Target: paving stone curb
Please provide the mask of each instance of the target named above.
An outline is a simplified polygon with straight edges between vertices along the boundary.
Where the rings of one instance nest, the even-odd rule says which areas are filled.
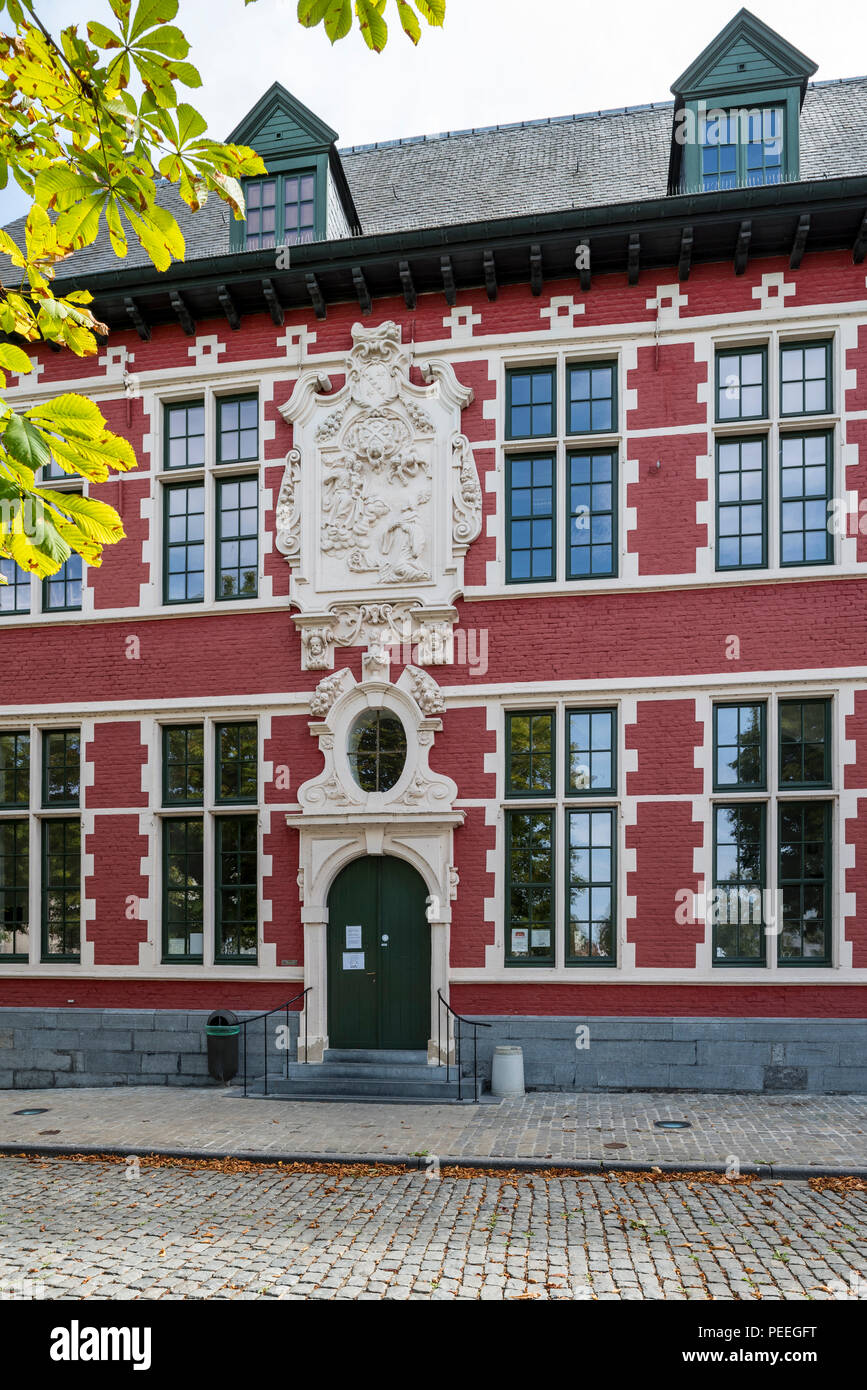
[[[427,1157],[435,1157],[439,1165],[473,1170],[486,1169],[537,1172],[555,1169],[565,1172],[600,1174],[622,1172],[703,1173],[726,1174],[728,1165],[718,1162],[643,1162],[639,1160],[588,1160],[469,1157],[451,1157],[443,1155],[358,1154],[257,1151],[238,1150],[229,1152],[190,1148],[169,1148],[115,1145],[38,1145],[2,1141],[0,1145],[0,1155],[36,1157],[108,1156],[234,1160],[273,1166],[293,1163],[363,1165],[384,1165],[418,1171],[427,1170]],[[805,1180],[812,1177],[844,1177],[867,1178],[867,1168],[825,1164],[812,1166],[757,1164],[742,1164],[738,1176],[756,1176],[769,1180]]]

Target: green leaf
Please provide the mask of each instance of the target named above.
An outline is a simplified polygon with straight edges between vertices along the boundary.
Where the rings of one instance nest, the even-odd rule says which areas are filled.
[[[115,509],[109,505],[92,498],[41,488],[35,494],[54,505],[63,513],[71,517],[81,532],[88,538],[102,545],[115,543],[124,537],[122,521]]]
[[[48,445],[41,431],[22,415],[13,414],[8,419],[2,437],[2,443],[8,453],[19,462],[34,471],[50,461],[51,455]]]
[[[107,196],[105,191],[80,200],[59,215],[55,224],[55,229],[58,242],[65,246],[75,246],[88,245],[95,240],[99,230],[100,213]]]
[[[370,0],[355,0],[355,7],[362,35],[368,47],[373,51],[381,52],[386,45],[388,32],[387,25],[383,19],[376,5]]]
[[[174,26],[165,25],[137,41],[136,47],[160,53],[168,57],[182,59],[186,57],[189,52],[189,44],[181,30]]]
[[[65,393],[27,410],[27,417],[47,429],[65,434],[69,431],[90,439],[95,439],[106,429],[104,417],[94,402],[77,394]]]
[[[411,39],[413,43],[417,44],[421,36],[421,29],[418,19],[411,6],[404,0],[397,0],[398,10],[403,30]]]
[[[436,27],[442,27],[445,19],[446,9],[446,0],[414,0],[416,7],[429,24]]]
[[[132,43],[143,34],[159,25],[167,24],[177,16],[178,5],[177,0],[140,0],[135,12],[129,36]]]
[[[1,343],[0,348],[0,367],[21,374],[28,374],[32,369],[32,363],[30,357],[19,347],[10,343]]]
[[[191,140],[203,134],[207,128],[207,123],[202,115],[197,110],[187,103],[180,103],[176,112],[178,127],[179,146],[183,147]]]
[[[101,49],[114,49],[123,47],[123,41],[103,24],[94,21],[88,23],[87,28],[88,38]]]

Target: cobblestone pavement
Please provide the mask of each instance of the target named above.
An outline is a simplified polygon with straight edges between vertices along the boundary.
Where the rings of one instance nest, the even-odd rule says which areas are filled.
[[[264,1298],[413,1299],[846,1299],[867,1297],[867,1191],[812,1191],[806,1183],[643,1181],[615,1177],[553,1177],[537,1174],[433,1177],[417,1172],[338,1175],[263,1168],[236,1171],[36,1158],[0,1157],[1,1294],[56,1299]]]
[[[867,1096],[766,1096],[699,1094],[600,1094],[536,1093],[497,1105],[463,1106],[294,1102],[243,1098],[233,1089],[115,1087],[111,1088],[0,1092],[0,1142],[191,1149],[218,1153],[253,1152],[365,1155],[408,1155],[425,1153],[456,1158],[593,1159],[680,1163],[757,1163],[867,1168]],[[655,1120],[686,1119],[693,1126],[686,1131],[655,1130]],[[13,1113],[31,1107],[46,1107],[46,1113],[27,1117]]]

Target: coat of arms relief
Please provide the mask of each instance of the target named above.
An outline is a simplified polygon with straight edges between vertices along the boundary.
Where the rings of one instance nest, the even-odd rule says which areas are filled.
[[[390,320],[374,327],[352,326],[353,345],[345,359],[346,383],[335,393],[329,378],[313,368],[303,373],[282,413],[294,426],[295,446],[288,455],[277,508],[277,546],[292,567],[293,619],[301,631],[305,668],[331,669],[334,645],[366,645],[368,669],[388,668],[389,649],[397,641],[416,641],[418,635],[451,628],[455,615],[452,603],[463,584],[463,555],[481,530],[482,495],[469,441],[460,431],[461,410],[472,400],[472,390],[461,385],[447,360],[420,362],[424,385],[411,381],[412,348],[402,343],[400,326]]]

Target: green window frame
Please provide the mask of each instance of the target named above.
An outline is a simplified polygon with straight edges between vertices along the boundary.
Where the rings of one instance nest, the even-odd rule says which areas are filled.
[[[714,805],[713,840],[713,966],[722,968],[766,964],[766,933],[764,919],[764,892],[766,885],[766,803],[741,801]]]
[[[27,961],[29,957],[29,822],[26,818],[19,819],[0,819],[0,961]]]
[[[616,936],[616,836],[617,814],[614,808],[587,807],[566,808],[566,873],[567,919],[566,964],[609,966],[616,964],[617,949]]]
[[[80,961],[81,893],[81,827],[79,818],[50,817],[42,820],[42,960]]]
[[[829,522],[829,509],[833,488],[832,431],[818,431],[799,434],[783,434],[780,440],[780,564],[784,567],[834,563],[834,538]]]
[[[194,818],[168,817],[163,820],[162,834],[163,910],[162,915],[163,963],[184,963],[201,964],[203,960],[204,928],[204,819],[200,816]]]
[[[204,798],[205,765],[204,728],[203,724],[164,726],[162,732],[163,791],[162,798],[163,806],[188,805],[202,805]]]
[[[734,438],[721,438],[716,441],[716,569],[721,570],[767,568],[767,440],[765,436],[749,436]]]
[[[508,369],[506,373],[506,439],[552,438],[557,432],[556,372],[554,366],[539,366]]]
[[[257,393],[247,394],[220,397],[217,401],[217,464],[259,461],[259,402]]]
[[[81,752],[80,729],[44,730],[42,736],[43,807],[63,806],[78,806],[80,797],[80,778]]]
[[[785,418],[817,414],[830,414],[833,408],[832,344],[830,340],[784,343],[780,345],[780,415]]]
[[[221,601],[234,601],[255,598],[258,594],[259,482],[256,474],[218,480],[216,492],[217,528],[215,552],[216,566],[216,600]]]
[[[717,191],[727,188],[777,184],[785,178],[786,161],[786,106],[778,103],[759,106],[751,101],[745,109],[739,108],[721,115],[705,117],[700,123],[699,139],[700,185],[702,191]],[[747,121],[747,129],[740,127],[743,116]]]
[[[766,790],[767,704],[764,700],[716,703],[713,708],[713,788],[715,792],[752,791]]]
[[[164,604],[169,605],[205,601],[205,490],[203,481],[189,484],[171,484],[164,487]]]
[[[81,554],[71,553],[56,573],[46,576],[42,581],[42,612],[73,612],[80,611],[82,606],[83,576],[83,567]]]
[[[567,369],[567,435],[617,432],[617,360],[571,363]]]
[[[552,797],[555,793],[556,745],[556,716],[553,709],[506,711],[506,796],[523,798]]]
[[[505,965],[549,967],[555,963],[555,892],[554,888],[555,856],[555,813],[551,809],[518,811],[506,810],[506,922]]]
[[[760,346],[720,350],[716,354],[715,382],[716,422],[721,423],[766,419],[768,415],[768,390],[767,347]]]
[[[784,791],[803,787],[831,788],[831,700],[827,698],[780,700],[778,713],[779,731],[779,785]]]
[[[258,799],[258,724],[254,721],[221,724],[216,727],[215,749],[216,753],[216,801],[220,803],[255,803]]]
[[[811,967],[831,964],[831,907],[832,807],[830,802],[812,799],[804,802],[780,801],[778,808],[778,885],[782,908],[782,923],[778,943],[778,962],[780,966]]]
[[[566,765],[565,776],[566,796],[571,798],[615,794],[617,781],[617,708],[613,706],[566,708]]]
[[[554,580],[556,573],[556,460],[552,453],[506,457],[506,583],[536,583]]]
[[[257,964],[258,918],[258,816],[216,816],[215,872],[216,876],[215,959],[218,963]]]
[[[163,463],[165,469],[172,471],[184,468],[205,467],[205,404],[203,399],[181,402],[172,402],[164,404],[164,440]]]
[[[27,614],[31,611],[32,589],[30,573],[22,570],[11,557],[0,557],[0,576],[6,580],[6,584],[0,584],[0,618],[20,614]]]
[[[591,451],[571,451],[567,458],[569,494],[567,549],[567,578],[571,580],[610,577],[616,575],[618,567],[617,542],[617,455],[615,450]]]
[[[0,732],[0,808],[11,809],[29,805],[30,797],[30,733],[26,730],[13,730]]]
[[[282,173],[274,173],[259,179],[244,180],[246,216],[242,239],[233,236],[239,243],[238,249],[257,250],[307,243],[320,238],[325,230],[317,225],[325,215],[318,196],[319,172],[316,168],[306,167]]]

